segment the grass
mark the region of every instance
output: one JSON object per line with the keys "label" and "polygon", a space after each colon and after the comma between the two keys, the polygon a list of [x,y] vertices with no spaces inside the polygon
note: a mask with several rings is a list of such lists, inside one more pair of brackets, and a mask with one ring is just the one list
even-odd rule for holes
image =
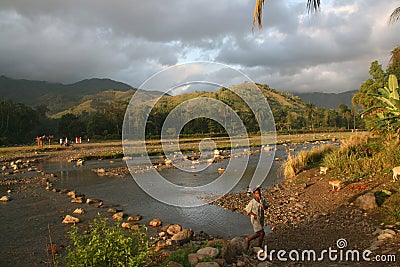
{"label": "grass", "polygon": [[314,147],[309,150],[303,150],[295,157],[290,154],[289,153],[288,158],[282,165],[284,177],[287,178],[292,178],[302,171],[303,171],[312,167],[316,164],[320,163],[325,155],[333,151],[337,148],[332,145],[321,145],[323,146]]}
{"label": "grass", "polygon": [[188,255],[194,253],[195,253],[201,248],[205,246],[194,245],[196,244],[191,243],[188,247],[184,248],[180,248],[172,252],[168,258],[164,263],[162,266],[168,266],[168,263],[172,261],[182,264],[185,267],[190,267],[192,266],[189,261],[188,259]]}
{"label": "grass", "polygon": [[386,142],[379,138],[370,138],[365,135],[359,135],[345,141],[339,149],[330,153],[324,157],[323,164],[331,169],[338,175],[348,180],[357,181],[366,178],[372,178],[378,175],[383,175],[388,173],[394,167],[400,165],[400,149],[399,145],[396,141]]}
{"label": "grass", "polygon": [[103,159],[114,159],[121,158],[125,155],[121,152],[107,151],[100,151],[100,152],[92,154],[82,154],[78,155],[78,158],[86,160]]}
{"label": "grass", "polygon": [[395,192],[397,193],[394,193],[384,201],[381,212],[380,213],[381,220],[384,224],[388,225],[392,225],[400,221],[400,192]]}

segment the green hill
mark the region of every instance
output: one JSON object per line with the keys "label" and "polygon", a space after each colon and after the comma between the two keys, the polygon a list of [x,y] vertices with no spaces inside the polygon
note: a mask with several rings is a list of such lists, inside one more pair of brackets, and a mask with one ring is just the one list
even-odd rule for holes
{"label": "green hill", "polygon": [[3,76],[0,76],[0,99],[10,99],[16,102],[24,103],[29,106],[35,107],[41,105],[45,105],[49,110],[49,114],[52,115],[75,107],[83,102],[88,100],[89,96],[108,90],[125,91],[131,91],[131,95],[136,89],[126,84],[108,79],[88,79],[76,83],[70,84],[52,83],[44,81],[35,81],[20,79],[14,79]]}

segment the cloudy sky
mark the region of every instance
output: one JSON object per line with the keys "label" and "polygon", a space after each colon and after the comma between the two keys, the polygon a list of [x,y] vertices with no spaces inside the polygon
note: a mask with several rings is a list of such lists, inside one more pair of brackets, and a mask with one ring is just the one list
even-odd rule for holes
{"label": "cloudy sky", "polygon": [[116,1],[106,0],[36,0],[32,1],[2,0],[0,4],[0,74],[8,77],[71,83],[87,78],[109,78],[138,87],[152,74],[176,64],[195,61],[212,61],[226,64],[246,74],[255,82],[268,84],[274,88],[285,91],[308,91],[339,92],[358,89],[361,82],[369,77],[368,71],[371,61],[378,60],[385,68],[389,60],[391,50],[400,43],[400,22],[394,25],[387,25],[387,18],[400,2],[392,0],[379,1],[373,0],[321,0],[321,10],[318,14],[308,15],[305,9],[306,0],[266,0],[262,31],[251,31],[252,14],[255,0],[203,0],[197,1],[181,0],[155,1],[120,0]]}

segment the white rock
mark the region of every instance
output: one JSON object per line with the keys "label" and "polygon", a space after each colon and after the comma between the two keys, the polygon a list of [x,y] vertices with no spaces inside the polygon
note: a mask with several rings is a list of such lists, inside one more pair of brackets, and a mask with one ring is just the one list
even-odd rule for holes
{"label": "white rock", "polygon": [[383,229],[383,233],[387,233],[393,235],[393,236],[397,234],[396,233],[394,230],[389,229],[385,229],[384,231]]}
{"label": "white rock", "polygon": [[219,254],[219,250],[217,248],[209,247],[204,247],[206,248],[199,249],[197,252],[197,254],[203,254],[213,258],[216,258]]}
{"label": "white rock", "polygon": [[74,224],[79,222],[80,220],[77,218],[70,215],[66,215],[66,216],[62,222],[64,224]]}
{"label": "white rock", "polygon": [[73,212],[73,214],[76,214],[81,215],[85,213],[83,209],[81,208],[76,208]]}
{"label": "white rock", "polygon": [[153,227],[157,227],[162,225],[162,221],[159,219],[156,218],[149,222],[149,225]]}
{"label": "white rock", "polygon": [[379,239],[377,240],[382,240],[386,239],[393,238],[393,235],[388,233],[384,233],[380,234],[377,238]]}
{"label": "white rock", "polygon": [[9,201],[11,199],[7,196],[2,196],[0,199],[0,201],[5,202]]}

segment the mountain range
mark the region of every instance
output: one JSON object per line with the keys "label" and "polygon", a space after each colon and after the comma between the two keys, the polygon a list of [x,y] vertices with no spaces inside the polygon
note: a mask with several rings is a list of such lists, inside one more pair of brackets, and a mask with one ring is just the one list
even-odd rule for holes
{"label": "mountain range", "polygon": [[[47,107],[49,115],[53,117],[59,117],[68,112],[77,113],[84,111],[93,111],[103,103],[109,103],[115,101],[129,101],[137,89],[127,84],[109,79],[100,79],[96,78],[83,80],[72,84],[53,83],[44,81],[37,81],[21,79],[14,79],[4,76],[0,76],[0,99],[10,99],[16,102],[24,103],[29,106],[36,107],[41,105]],[[318,107],[324,108],[337,109],[340,104],[345,104],[350,107],[352,97],[356,91],[352,91],[340,93],[322,93],[318,92],[310,93],[287,93],[274,90],[274,96],[271,100],[278,104],[286,106],[295,105],[299,105],[296,95],[304,102],[309,102],[314,104]],[[143,101],[163,93],[155,91],[142,91]]]}
{"label": "mountain range", "polygon": [[315,92],[303,93],[293,92],[292,94],[299,96],[304,102],[315,104],[318,107],[323,108],[336,109],[340,106],[338,105],[344,104],[351,108],[352,104],[352,98],[354,94],[358,92],[358,90],[351,90],[353,91],[349,91],[338,93],[327,93]]}

